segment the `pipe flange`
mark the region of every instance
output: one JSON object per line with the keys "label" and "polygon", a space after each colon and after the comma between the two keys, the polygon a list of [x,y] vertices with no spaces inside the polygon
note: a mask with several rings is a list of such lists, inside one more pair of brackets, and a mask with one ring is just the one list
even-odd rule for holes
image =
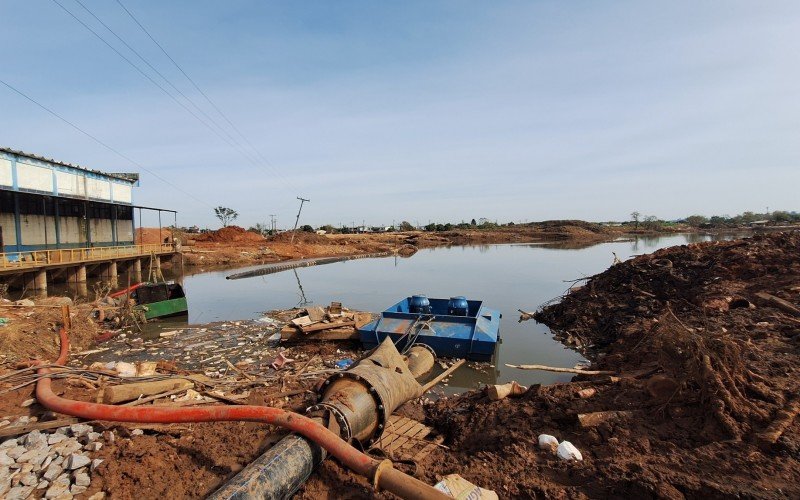
{"label": "pipe flange", "polygon": [[336,406],[323,402],[312,406],[307,409],[305,413],[309,413],[317,411],[326,411],[330,413],[336,421],[340,430],[340,436],[343,440],[348,441],[352,438],[351,430],[348,422],[344,415]]}
{"label": "pipe flange", "polygon": [[[388,417],[386,411],[384,402],[381,398],[380,394],[367,379],[355,373],[349,372],[339,372],[339,373],[327,379],[318,390],[320,398],[324,397],[325,390],[329,387],[333,380],[344,378],[348,378],[357,382],[365,386],[375,402],[377,410],[377,427],[375,432],[363,444],[368,447],[377,439],[381,436],[386,426]],[[332,406],[323,402],[319,405]]]}
{"label": "pipe flange", "polygon": [[419,346],[420,347],[422,347],[426,349],[433,355],[434,359],[434,361],[437,357],[437,355],[434,349],[430,346],[426,344],[422,343],[414,343],[416,344],[412,344],[411,348]]}

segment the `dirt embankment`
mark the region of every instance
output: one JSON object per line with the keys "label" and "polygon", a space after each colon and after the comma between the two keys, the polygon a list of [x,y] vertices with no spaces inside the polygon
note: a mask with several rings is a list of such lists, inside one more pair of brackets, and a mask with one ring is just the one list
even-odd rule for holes
{"label": "dirt embankment", "polygon": [[[549,221],[490,229],[462,229],[438,232],[415,231],[383,233],[321,235],[297,231],[293,240],[291,232],[265,237],[236,226],[232,226],[201,234],[177,234],[176,238],[181,242],[186,266],[224,266],[258,264],[303,258],[354,255],[382,252],[397,251],[402,255],[411,255],[418,248],[457,245],[550,241],[580,247],[611,240],[625,234],[622,228],[606,226],[589,222],[568,220],[564,221]],[[142,232],[143,242],[156,243],[168,237],[166,229],[159,232],[157,228],[145,228]]]}
{"label": "dirt embankment", "polygon": [[103,329],[91,318],[92,305],[87,303],[75,304],[68,297],[51,297],[33,301],[29,299],[13,302],[6,299],[0,299],[0,314],[4,321],[0,327],[0,364],[22,362],[33,358],[46,360],[58,358],[59,340],[55,333],[57,325],[63,324],[61,305],[69,305],[72,325],[72,345],[78,349],[88,348]]}
{"label": "dirt embankment", "polygon": [[391,251],[393,247],[390,243],[379,241],[338,239],[306,232],[296,232],[293,241],[291,233],[282,233],[275,236],[265,237],[236,226],[231,226],[215,231],[199,234],[178,234],[184,256],[184,264],[188,266],[200,266],[204,267],[260,264],[311,257],[342,256]]}
{"label": "dirt embankment", "polygon": [[[479,391],[441,401],[429,408],[429,418],[448,435],[449,451],[442,450],[425,471],[428,478],[454,471],[507,497],[592,497],[689,498],[712,497],[781,498],[800,497],[800,420],[794,418],[800,409],[800,356],[800,233],[782,233],[723,243],[707,243],[669,248],[616,265],[536,315],[567,341],[579,346],[594,361],[592,369],[616,372],[621,378],[577,376],[574,383],[532,388],[522,398],[491,402]],[[544,432],[572,442],[584,454],[582,462],[565,462],[536,447],[537,435]],[[579,389],[595,388],[593,397],[580,398]],[[581,421],[580,414],[593,414],[599,422]]]}

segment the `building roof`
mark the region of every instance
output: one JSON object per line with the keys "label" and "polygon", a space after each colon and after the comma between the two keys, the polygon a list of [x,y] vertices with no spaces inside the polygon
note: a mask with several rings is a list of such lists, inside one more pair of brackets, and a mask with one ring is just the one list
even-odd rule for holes
{"label": "building roof", "polygon": [[22,151],[0,146],[0,152],[8,153],[43,161],[84,171],[113,178],[134,184],[139,180],[139,173],[109,173],[86,168],[79,165],[67,163],[38,155],[33,154]]}

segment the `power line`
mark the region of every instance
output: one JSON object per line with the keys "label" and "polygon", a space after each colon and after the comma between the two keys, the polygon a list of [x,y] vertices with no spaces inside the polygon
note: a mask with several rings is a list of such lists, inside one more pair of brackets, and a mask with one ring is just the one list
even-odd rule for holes
{"label": "power line", "polygon": [[83,129],[46,106],[42,104],[15,87],[0,78],[0,83],[53,116],[57,118],[82,134],[88,137],[98,144],[139,168],[149,173],[158,179],[197,202],[205,206],[210,206],[203,201],[144,166],[119,151]]}
{"label": "power line", "polygon": [[215,119],[210,116],[191,99],[187,96],[145,58],[103,21],[80,0],[74,0],[80,6],[135,55],[147,66],[163,80],[176,92],[222,132],[230,139],[235,142],[237,141],[231,134],[217,123]]}
{"label": "power line", "polygon": [[201,118],[149,75],[94,30],[57,0],[51,0],[56,4],[70,16],[89,31],[149,81],[181,107],[193,116],[197,120],[209,129],[213,133],[222,140],[245,157],[250,163],[257,165],[251,157],[240,148],[239,149],[229,140],[224,137],[212,126],[207,122]]}
{"label": "power line", "polygon": [[184,70],[177,62],[122,2],[121,0],[115,0],[120,6],[134,22],[171,62],[180,72],[217,112],[230,126],[238,135],[255,153],[259,159],[272,169],[274,173],[288,185],[295,190],[298,190],[288,179],[283,176],[277,168],[267,159],[263,155],[253,144],[216,104]]}

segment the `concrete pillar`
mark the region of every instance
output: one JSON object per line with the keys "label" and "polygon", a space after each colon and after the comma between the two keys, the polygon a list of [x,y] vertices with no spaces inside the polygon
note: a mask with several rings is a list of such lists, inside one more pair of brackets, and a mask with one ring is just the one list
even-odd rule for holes
{"label": "concrete pillar", "polygon": [[87,269],[85,265],[79,265],[75,270],[75,282],[80,283],[86,283],[87,279]]}
{"label": "concrete pillar", "polygon": [[113,261],[108,264],[106,271],[106,278],[110,284],[112,288],[118,288],[118,272],[117,265],[116,261]]}
{"label": "concrete pillar", "polygon": [[132,281],[137,282],[137,283],[142,281],[142,259],[137,258],[133,261],[132,272]]}
{"label": "concrete pillar", "polygon": [[47,286],[47,271],[43,269],[36,272],[34,278],[34,288],[37,290],[45,290],[46,292]]}
{"label": "concrete pillar", "polygon": [[85,281],[83,282],[76,282],[72,281],[67,284],[70,291],[78,297],[88,297],[88,285]]}

